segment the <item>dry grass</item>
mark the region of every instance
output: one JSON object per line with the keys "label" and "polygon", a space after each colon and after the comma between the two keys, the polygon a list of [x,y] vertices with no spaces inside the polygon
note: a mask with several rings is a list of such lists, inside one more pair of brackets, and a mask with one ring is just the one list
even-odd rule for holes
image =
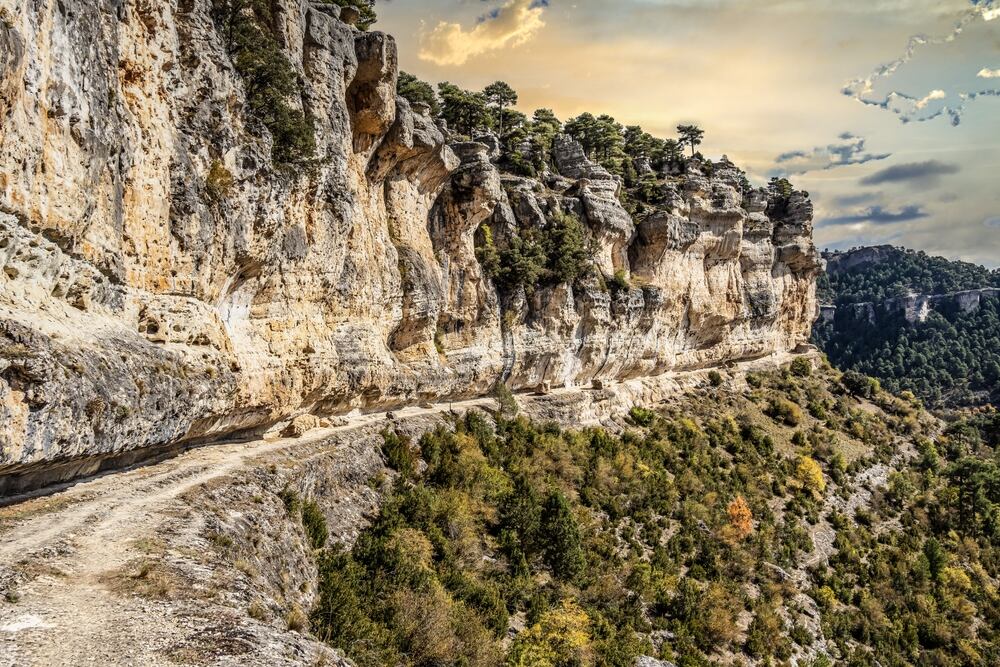
{"label": "dry grass", "polygon": [[290,631],[301,632],[305,631],[308,627],[308,618],[304,611],[298,605],[294,605],[288,612],[285,617],[286,625]]}
{"label": "dry grass", "polygon": [[102,577],[102,582],[113,592],[123,595],[135,595],[155,599],[171,599],[175,596],[180,584],[178,576],[163,562],[146,559],[131,562],[120,571],[109,573]]}
{"label": "dry grass", "polygon": [[135,540],[132,544],[135,549],[145,554],[163,554],[166,550],[166,545],[164,541],[159,538],[153,537],[143,537]]}

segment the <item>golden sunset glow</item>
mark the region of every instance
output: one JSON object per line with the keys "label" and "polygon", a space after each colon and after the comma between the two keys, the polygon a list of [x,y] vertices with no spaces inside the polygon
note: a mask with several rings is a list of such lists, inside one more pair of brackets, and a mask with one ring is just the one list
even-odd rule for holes
{"label": "golden sunset glow", "polygon": [[[1000,166],[1000,80],[992,76],[1000,66],[1000,27],[994,4],[964,0],[877,0],[873,2],[814,0],[628,0],[612,3],[583,0],[429,1],[396,0],[379,3],[379,28],[393,34],[399,43],[401,68],[433,83],[448,81],[476,90],[499,78],[518,90],[522,112],[548,106],[564,121],[585,111],[611,114],[624,124],[638,124],[658,136],[671,136],[677,123],[694,122],[706,129],[704,153],[717,158],[726,153],[760,182],[780,172],[811,193],[817,207],[817,239],[828,248],[890,242],[992,265],[1000,264],[1000,234],[994,222],[1000,214],[1000,191],[994,177]],[[864,179],[894,166],[906,166],[914,178],[884,178],[869,186]],[[927,164],[948,166],[928,187],[918,168]],[[910,42],[919,33],[929,38]]]}

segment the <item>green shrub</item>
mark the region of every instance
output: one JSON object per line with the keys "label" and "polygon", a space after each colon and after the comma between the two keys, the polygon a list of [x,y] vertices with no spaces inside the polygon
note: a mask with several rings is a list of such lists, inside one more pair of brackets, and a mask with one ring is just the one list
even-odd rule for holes
{"label": "green shrub", "polygon": [[393,431],[386,429],[382,434],[383,439],[382,452],[389,467],[406,476],[414,472],[417,460],[408,437],[400,435]]}
{"label": "green shrub", "polygon": [[301,500],[297,492],[290,488],[285,488],[279,493],[279,497],[282,501],[288,514],[296,514],[300,511],[301,505]]}
{"label": "green shrub", "polygon": [[856,396],[871,399],[879,392],[880,388],[878,380],[854,371],[846,371],[842,377],[841,382],[847,391]]}
{"label": "green shrub", "polygon": [[767,413],[775,420],[783,423],[788,426],[794,427],[799,425],[804,417],[801,409],[798,405],[787,399],[779,397],[771,399]]}
{"label": "green shrub", "polygon": [[608,282],[608,285],[612,292],[618,294],[628,292],[631,288],[631,286],[624,270],[618,270]]}
{"label": "green shrub", "polygon": [[813,371],[812,362],[808,359],[804,357],[797,357],[791,364],[790,369],[793,374],[799,377],[810,377]]}
{"label": "green shrub", "polygon": [[317,637],[331,645],[342,649],[360,665],[388,665],[397,663],[399,654],[387,627],[369,618],[366,600],[363,595],[365,572],[350,555],[338,549],[322,551],[317,561],[319,576],[318,601],[310,617],[310,627]]}
{"label": "green shrub", "polygon": [[655,420],[656,415],[655,411],[640,407],[641,406],[633,406],[629,412],[629,417],[632,423],[636,425],[636,426],[645,427],[651,426]]}
{"label": "green shrub", "polygon": [[316,502],[312,498],[302,502],[301,507],[301,518],[304,529],[310,544],[313,549],[320,549],[325,545],[328,535],[327,523],[324,515]]}
{"label": "green shrub", "polygon": [[764,659],[777,656],[782,644],[788,640],[784,638],[784,624],[773,608],[762,604],[757,610],[747,632],[746,649],[751,656],[760,659]]}
{"label": "green shrub", "polygon": [[552,284],[571,283],[586,272],[592,264],[592,255],[587,230],[576,215],[557,212],[543,229],[524,229],[513,235],[501,250],[496,247],[491,228],[484,224],[477,238],[476,255],[485,275],[494,279],[498,286],[507,292],[522,287],[529,295],[541,284]]}
{"label": "green shrub", "polygon": [[580,220],[575,215],[559,212],[554,215],[550,221],[545,234],[545,248],[547,256],[547,267],[553,280],[559,283],[571,283],[589,267],[592,261],[592,253],[590,249],[586,230]]}
{"label": "green shrub", "polygon": [[709,372],[708,377],[710,384],[714,387],[718,387],[722,385],[724,380],[722,375],[718,370],[713,370]]}
{"label": "green shrub", "polygon": [[502,382],[498,382],[494,390],[494,397],[497,402],[499,414],[502,418],[510,419],[516,416],[519,410],[519,407],[516,399],[508,386]]}

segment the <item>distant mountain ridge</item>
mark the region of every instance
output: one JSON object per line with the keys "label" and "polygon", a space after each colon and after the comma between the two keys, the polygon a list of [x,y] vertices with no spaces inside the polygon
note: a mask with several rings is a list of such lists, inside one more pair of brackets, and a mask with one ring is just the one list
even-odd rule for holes
{"label": "distant mountain ridge", "polygon": [[819,299],[823,305],[837,305],[848,303],[879,302],[889,298],[916,295],[942,295],[991,287],[1000,287],[1000,270],[991,270],[976,264],[952,260],[918,251],[886,245],[881,245],[834,252],[824,251],[823,257],[827,265],[826,274],[818,280]]}
{"label": "distant mountain ridge", "polygon": [[812,337],[836,365],[878,377],[891,391],[912,391],[933,407],[946,408],[995,402],[1000,394],[1000,281],[1000,271],[892,246],[877,246],[824,254],[827,265],[826,274],[819,279],[820,314]]}

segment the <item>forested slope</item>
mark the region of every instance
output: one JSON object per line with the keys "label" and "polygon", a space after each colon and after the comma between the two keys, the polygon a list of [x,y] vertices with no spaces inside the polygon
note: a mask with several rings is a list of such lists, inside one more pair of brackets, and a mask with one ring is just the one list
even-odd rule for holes
{"label": "forested slope", "polygon": [[782,664],[794,657],[799,665],[984,665],[999,661],[1000,604],[994,578],[1000,541],[999,473],[994,456],[1000,422],[992,412],[937,433],[940,424],[915,405],[829,368],[815,371],[802,359],[782,371],[748,376],[749,390],[707,386],[659,411],[633,408],[626,431],[569,430],[507,414],[494,420],[475,412],[413,440],[386,431],[384,453],[399,475],[379,515],[350,552],[336,547],[317,552],[320,597],[311,617],[312,630],[361,665],[633,665],[642,654],[682,665]]}
{"label": "forested slope", "polygon": [[1000,272],[974,265],[896,248],[878,247],[827,256],[828,270],[818,283],[824,312],[814,328],[813,338],[835,365],[877,377],[891,392],[911,391],[931,407],[940,408],[983,404],[996,400],[1000,386],[1000,276]]}

